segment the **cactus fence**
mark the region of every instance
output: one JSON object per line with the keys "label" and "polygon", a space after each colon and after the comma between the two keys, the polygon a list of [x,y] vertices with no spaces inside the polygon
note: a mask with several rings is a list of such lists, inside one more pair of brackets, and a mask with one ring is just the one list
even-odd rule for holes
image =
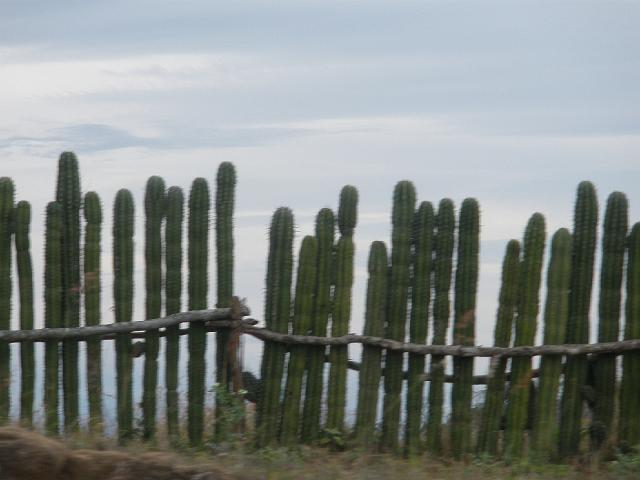
{"label": "cactus fence", "polygon": [[[178,381],[179,336],[188,336],[188,380],[185,436],[191,446],[200,448],[208,437],[219,443],[244,426],[227,422],[228,395],[243,402],[239,336],[246,333],[265,342],[260,379],[247,385],[247,400],[257,400],[255,431],[245,434],[255,447],[327,443],[336,447],[355,446],[411,456],[426,452],[461,459],[486,454],[512,461],[526,457],[542,462],[563,460],[585,452],[603,452],[613,444],[624,451],[640,444],[640,222],[629,230],[627,198],[620,191],[610,194],[603,223],[597,344],[587,344],[598,222],[598,207],[595,186],[585,181],[578,186],[573,233],[563,227],[553,234],[546,275],[543,268],[546,242],[545,218],[539,213],[532,214],[521,240],[510,240],[506,245],[493,346],[475,346],[480,210],[476,199],[463,200],[456,225],[454,202],[441,200],[436,212],[430,202],[417,203],[415,187],[408,181],[399,182],[394,192],[391,249],[381,241],[371,243],[364,334],[349,334],[358,194],[352,185],[342,189],[337,216],[327,207],[318,212],[315,234],[302,240],[294,286],[294,214],[284,206],[274,213],[269,232],[264,328],[248,317],[249,309],[234,296],[233,221],[236,175],[233,164],[221,163],[216,179],[215,226],[217,273],[215,309],[207,309],[210,191],[206,178],[194,179],[185,216],[183,191],[154,176],[147,183],[145,199],[145,321],[132,321],[135,207],[131,193],[124,188],[115,196],[113,221],[114,323],[102,324],[100,268],[102,209],[98,194],[89,191],[82,200],[76,156],[66,151],[60,158],[56,199],[46,209],[44,296],[46,329],[33,329],[33,286],[29,234],[31,211],[28,201],[15,202],[13,181],[0,177],[0,420],[9,422],[10,385],[20,383],[20,423],[33,426],[36,363],[33,342],[45,342],[43,400],[44,426],[49,435],[77,432],[85,420],[90,431],[101,433],[104,425],[102,398],[102,341],[116,341],[117,435],[123,444],[136,435],[153,442],[158,436],[159,412],[164,412],[167,437],[176,444],[181,440]],[[134,428],[132,357],[144,354],[141,431]],[[78,342],[86,342],[86,383],[89,418],[81,420]],[[205,375],[213,374],[220,387],[210,430],[205,415]],[[360,372],[353,429],[346,410],[348,368]],[[19,330],[11,330],[12,258],[15,253],[19,288]],[[12,380],[10,343],[20,343],[20,376]],[[207,333],[216,333],[216,365],[206,366]],[[474,357],[490,357],[489,372],[474,377]],[[181,299],[183,249],[188,266],[186,303]],[[348,344],[362,344],[362,362],[349,361]],[[158,394],[158,362],[165,362],[165,392]],[[486,385],[483,402],[472,402],[473,385]],[[534,345],[539,322],[544,325],[544,345]],[[444,405],[446,383],[452,383],[450,408]],[[547,286],[543,309],[540,302],[542,279]],[[452,357],[453,374],[447,374],[446,359]],[[185,217],[188,236],[184,247],[182,232]],[[539,368],[533,369],[532,357],[541,356]],[[159,356],[161,341],[166,345],[164,359]],[[450,324],[453,342],[445,344]],[[622,321],[623,288],[626,305]],[[190,311],[179,313],[184,302]]]}

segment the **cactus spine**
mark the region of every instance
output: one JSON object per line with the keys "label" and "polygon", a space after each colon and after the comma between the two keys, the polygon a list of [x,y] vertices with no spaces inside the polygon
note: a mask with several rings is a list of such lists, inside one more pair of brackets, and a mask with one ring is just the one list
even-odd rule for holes
{"label": "cactus spine", "polygon": [[[81,289],[80,272],[80,218],[81,196],[78,163],[75,154],[71,152],[63,152],[59,158],[56,197],[56,201],[61,205],[63,213],[62,262],[63,310],[64,326],[68,328],[78,327],[80,318],[80,293]],[[63,372],[64,424],[66,430],[75,431],[78,427],[78,416],[79,410],[78,397],[79,393],[78,372],[78,342],[74,340],[65,340],[63,344]]]}
{"label": "cactus spine", "polygon": [[[15,241],[20,304],[20,329],[25,330],[33,330],[34,322],[33,299],[33,277],[29,235],[31,215],[31,208],[29,202],[21,201],[15,207]],[[21,363],[21,400],[20,417],[23,424],[31,426],[33,417],[34,387],[34,346],[32,342],[23,342],[20,347]]]}
{"label": "cactus spine", "polygon": [[[365,447],[371,447],[374,441],[376,417],[381,373],[382,348],[364,345],[362,352],[362,360],[359,380],[358,403],[355,433],[358,443]],[[387,250],[383,241],[374,241],[371,245],[368,264],[369,279],[367,289],[364,335],[383,337],[387,312],[388,294],[388,282],[389,272]]]}
{"label": "cactus spine", "polygon": [[[11,269],[12,253],[11,249],[12,227],[12,214],[14,207],[14,185],[12,179],[3,176],[0,180],[0,330],[9,330],[11,326],[11,304],[12,288]],[[10,400],[10,378],[11,354],[8,342],[0,342],[0,424],[6,424],[9,418]]]}
{"label": "cactus spine", "polygon": [[[640,403],[638,399],[640,395],[640,351],[631,351],[623,354],[623,370],[620,395],[620,411],[625,413],[619,417],[618,438],[623,451],[627,451],[640,443]],[[636,339],[640,338],[640,223],[635,223],[632,229],[628,241],[628,252],[626,286],[625,325],[625,331],[624,336],[625,340]]]}
{"label": "cactus spine", "polygon": [[[507,245],[502,267],[502,279],[499,297],[499,303],[494,334],[494,345],[498,347],[509,347],[511,342],[512,329],[518,298],[518,287],[520,279],[520,243],[516,240],[510,240]],[[494,456],[498,455],[498,445],[500,428],[504,407],[505,385],[505,372],[507,364],[507,359],[501,358],[492,361],[487,385],[487,389],[478,438],[477,449],[478,454],[488,454]]]}
{"label": "cactus spine", "polygon": [[[449,199],[442,199],[439,204],[436,220],[436,231],[434,239],[434,260],[433,265],[434,287],[433,316],[433,333],[432,344],[437,345],[445,344],[450,314],[450,299],[449,295],[452,275],[452,260],[454,244],[455,215],[453,202]],[[431,357],[429,394],[428,399],[429,404],[426,434],[426,447],[432,453],[437,454],[441,453],[441,431],[443,412],[443,402],[445,367],[445,356],[433,355]]]}
{"label": "cactus spine", "polygon": [[[595,188],[590,182],[584,181],[578,187],[574,216],[574,222],[572,264],[572,273],[569,302],[566,343],[587,343],[589,339],[589,315],[593,275],[594,254],[596,243],[596,233],[598,214],[598,208]],[[588,364],[586,355],[567,357],[561,404],[561,412],[559,446],[559,453],[563,457],[579,454],[580,431],[582,416],[582,406],[581,389],[585,382]]]}
{"label": "cactus spine", "polygon": [[[523,257],[520,272],[520,276],[518,300],[518,312],[516,320],[514,346],[533,345],[537,328],[537,318],[539,310],[539,298],[545,242],[545,220],[542,214],[536,212],[530,219],[526,228],[523,243]],[[524,442],[524,431],[527,421],[527,416],[529,409],[529,394],[532,375],[530,357],[514,357],[512,361],[511,380],[509,395],[509,405],[507,413],[507,426],[505,434],[505,453],[508,460],[519,458],[522,454]]]}
{"label": "cactus spine", "polygon": [[[628,202],[624,193],[614,191],[608,198],[604,222],[604,233],[602,241],[602,261],[600,275],[599,322],[598,342],[613,342],[618,340],[620,325],[621,295],[624,259],[628,224]],[[591,432],[594,447],[598,449],[610,434],[613,426],[614,407],[616,391],[616,356],[609,354],[597,355],[595,366],[594,387],[596,395]]]}
{"label": "cactus spine", "polygon": [[[414,215],[412,240],[413,246],[413,270],[410,327],[410,342],[415,343],[426,343],[428,330],[429,308],[431,292],[432,248],[432,241],[434,222],[433,205],[429,202],[422,202]],[[424,355],[409,354],[405,448],[407,455],[416,455],[421,451],[420,440],[422,416],[424,376],[425,359]]]}
{"label": "cactus spine", "polygon": [[[479,207],[476,199],[468,198],[463,201],[460,212],[458,253],[455,283],[455,297],[454,344],[463,345],[473,345],[475,341],[475,314],[478,272],[479,238]],[[471,435],[471,408],[472,392],[473,358],[466,358],[454,357],[454,376],[456,380],[453,385],[452,394],[452,418],[451,423],[452,453],[455,459],[463,458],[468,453]]]}
{"label": "cactus spine", "polygon": [[[313,310],[313,297],[316,279],[317,240],[312,236],[306,236],[302,242],[299,255],[299,262],[296,283],[292,334],[297,335],[306,335],[310,327]],[[290,352],[283,407],[283,416],[281,430],[281,442],[285,445],[295,445],[299,440],[300,407],[301,403],[302,384],[308,348],[304,345],[294,345],[290,347]]]}
{"label": "cactus spine", "polygon": [[[326,336],[328,321],[331,309],[331,289],[332,255],[335,231],[335,221],[333,211],[328,208],[322,208],[316,217],[315,234],[318,244],[317,249],[316,284],[314,298],[312,323],[310,329],[312,336]],[[310,348],[307,374],[304,407],[304,412],[302,420],[302,440],[306,443],[311,443],[317,440],[320,429],[320,420],[325,358],[325,346]]]}
{"label": "cactus spine", "polygon": [[[133,284],[134,250],[133,236],[134,232],[134,201],[130,190],[122,189],[116,193],[113,212],[113,259],[114,281],[113,290],[116,322],[128,322],[132,320],[134,282]],[[131,335],[126,333],[116,334],[116,367],[118,436],[121,443],[129,439],[133,433],[132,367],[131,344]]]}
{"label": "cactus spine", "polygon": [[[196,178],[193,182],[189,198],[188,238],[188,259],[189,275],[188,282],[189,310],[207,309],[208,275],[208,245],[210,198],[208,184],[204,178]],[[188,335],[189,351],[188,376],[189,381],[188,390],[188,430],[189,438],[191,446],[201,446],[203,438],[205,386],[206,328],[204,322],[190,322]]]}
{"label": "cactus spine", "polygon": [[[165,314],[170,315],[179,312],[181,307],[182,279],[182,234],[184,210],[184,196],[181,188],[173,186],[168,189],[167,194],[165,236],[166,249],[165,254]],[[166,328],[166,361],[165,374],[167,413],[167,428],[171,441],[175,444],[179,436],[178,370],[179,356],[179,324]]]}
{"label": "cactus spine", "polygon": [[[547,295],[544,314],[544,344],[563,344],[566,334],[566,326],[568,314],[568,303],[571,272],[571,261],[572,239],[571,235],[567,229],[562,228],[555,232],[552,240],[551,251],[547,277]],[[557,457],[557,402],[560,379],[562,371],[562,356],[542,356],[540,365],[539,392],[537,399],[530,446],[533,459],[538,462],[546,462]]]}
{"label": "cactus spine", "polygon": [[[86,221],[85,236],[84,261],[85,325],[90,326],[100,324],[100,296],[101,288],[100,269],[102,209],[99,197],[96,192],[88,192],[84,198],[84,216]],[[87,392],[89,407],[89,425],[92,432],[97,433],[102,433],[102,418],[101,343],[100,339],[95,338],[87,340]]]}
{"label": "cactus spine", "polygon": [[[166,190],[164,180],[157,176],[151,176],[147,182],[145,196],[145,274],[146,296],[146,319],[158,318],[161,316],[162,302],[162,224],[165,214]],[[159,330],[150,330],[145,333],[144,389],[142,402],[143,416],[143,437],[148,440],[154,436],[156,425],[156,399],[159,344]]]}
{"label": "cactus spine", "polygon": [[[357,220],[357,213],[358,193],[355,187],[348,185],[341,189],[338,216],[339,230],[341,234],[336,246],[335,261],[334,267],[335,271],[334,277],[335,281],[332,314],[331,336],[339,336],[346,335],[348,331],[351,312],[351,303],[353,279],[354,246],[353,235]],[[329,373],[326,428],[343,432],[346,401],[346,389],[348,354],[348,346],[331,346],[330,351],[330,358],[331,364]]]}
{"label": "cactus spine", "polygon": [[[294,221],[293,214],[289,208],[280,207],[275,212],[272,218],[269,233],[269,250],[267,266],[265,305],[265,320],[266,328],[278,332],[287,333],[291,306],[292,262],[292,256],[294,229]],[[278,437],[281,386],[285,359],[286,347],[283,343],[265,341],[261,370],[261,377],[263,381],[263,386],[257,409],[256,443],[258,447],[263,447],[273,443]]]}

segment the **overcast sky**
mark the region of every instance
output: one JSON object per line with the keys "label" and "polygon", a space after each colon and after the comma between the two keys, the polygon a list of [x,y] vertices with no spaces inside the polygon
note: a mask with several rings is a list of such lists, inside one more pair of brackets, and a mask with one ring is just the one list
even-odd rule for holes
{"label": "overcast sky", "polygon": [[[548,238],[558,227],[571,225],[575,187],[584,178],[595,182],[602,206],[610,192],[620,189],[629,195],[632,222],[640,218],[640,56],[640,1],[316,1],[241,2],[121,0],[100,1],[0,0],[0,174],[15,178],[18,198],[32,201],[34,211],[33,246],[37,279],[42,278],[42,229],[45,204],[53,198],[57,157],[62,150],[74,150],[80,159],[83,191],[97,190],[106,210],[103,266],[105,322],[111,321],[110,212],[115,191],[126,186],[135,194],[139,215],[145,180],[155,174],[187,191],[193,177],[204,176],[213,184],[218,163],[231,160],[238,169],[236,237],[236,294],[247,298],[256,318],[262,319],[267,227],[272,210],[284,204],[295,210],[298,240],[313,231],[313,218],[320,207],[336,207],[340,186],[353,183],[360,191],[360,221],[356,231],[357,258],[351,331],[361,332],[368,247],[374,239],[389,240],[392,186],[401,179],[414,181],[421,201],[451,197],[458,207],[465,197],[477,197],[483,210],[477,344],[491,344],[502,254],[509,238],[520,238],[529,216],[537,210],[546,215]],[[137,237],[137,307],[142,306],[142,236]],[[247,365],[255,371],[259,365],[259,343],[247,341]],[[214,304],[214,267],[212,263],[210,304]]]}

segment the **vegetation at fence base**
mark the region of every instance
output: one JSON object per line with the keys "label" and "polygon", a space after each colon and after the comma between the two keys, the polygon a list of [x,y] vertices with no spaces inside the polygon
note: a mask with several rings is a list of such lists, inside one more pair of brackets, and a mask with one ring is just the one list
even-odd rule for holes
{"label": "vegetation at fence base", "polygon": [[[294,221],[293,214],[289,208],[279,207],[273,215],[269,231],[269,249],[267,267],[265,305],[265,319],[266,328],[278,332],[287,333],[291,306],[291,292],[293,261],[293,251]],[[256,416],[256,446],[261,447],[273,444],[277,441],[280,416],[281,385],[283,374],[286,349],[286,345],[276,342],[265,342],[261,370],[261,377],[263,384],[261,395],[258,402]]]}
{"label": "vegetation at fence base", "polygon": [[[375,427],[381,374],[382,370],[382,348],[364,345],[362,351],[362,355],[358,395],[357,414],[355,428],[355,436],[358,444],[366,448],[373,446],[375,439]],[[381,337],[384,333],[387,312],[389,271],[386,245],[381,241],[375,241],[371,243],[368,265],[369,278],[367,287],[364,335],[376,336]]]}
{"label": "vegetation at fence base", "polygon": [[[12,256],[11,244],[12,238],[12,215],[14,207],[14,185],[12,179],[3,176],[0,180],[0,329],[11,329],[11,320],[12,276],[11,278]],[[9,417],[10,401],[10,384],[11,380],[10,371],[11,354],[8,343],[0,343],[0,424],[6,423]]]}
{"label": "vegetation at fence base", "polygon": [[[115,322],[127,322],[132,320],[134,282],[133,284],[134,250],[133,238],[134,232],[134,202],[130,190],[122,189],[117,192],[114,204],[113,215],[113,260],[114,282],[113,289]],[[121,442],[126,442],[133,434],[133,399],[132,390],[133,386],[132,369],[131,340],[130,334],[122,333],[116,335],[116,371],[118,436]]]}
{"label": "vegetation at fence base", "polygon": [[[235,202],[236,172],[232,163],[224,162],[219,165],[216,178],[215,221],[217,272],[217,295],[216,306],[220,308],[229,307],[233,291],[234,250],[233,227],[233,215]],[[239,336],[234,336],[233,341],[234,345],[229,345],[230,333],[226,328],[216,332],[216,381],[220,387],[215,393],[221,392],[223,388],[230,389],[232,378],[231,366],[226,357],[228,352],[238,352]],[[223,438],[229,433],[225,431],[226,424],[216,421],[215,426],[215,435],[218,439]],[[224,408],[223,396],[217,395],[216,399],[217,417],[221,416],[220,408]]]}
{"label": "vegetation at fence base", "polygon": [[[183,254],[182,235],[184,211],[184,195],[181,187],[173,186],[167,190],[166,202],[165,247],[165,314],[170,315],[179,312],[181,307],[182,281],[182,264]],[[179,436],[178,422],[179,418],[178,369],[179,361],[179,324],[166,328],[165,373],[167,424],[167,432],[175,444]]]}
{"label": "vegetation at fence base", "polygon": [[[468,198],[463,201],[460,211],[457,265],[455,281],[454,322],[454,344],[461,345],[473,345],[475,341],[475,315],[478,271],[479,265],[479,209],[478,202],[472,198]],[[451,450],[454,458],[459,459],[469,454],[471,435],[471,407],[472,393],[473,357],[469,358],[454,357],[454,374],[456,378],[452,391]]]}
{"label": "vegetation at fence base", "polygon": [[[562,344],[565,338],[568,313],[568,305],[571,271],[572,236],[567,229],[561,228],[555,232],[551,244],[551,254],[547,274],[547,296],[544,313],[544,344]],[[543,356],[540,363],[539,376],[539,386],[535,414],[532,427],[530,446],[532,459],[539,464],[557,458],[558,436],[558,423],[557,402],[562,370],[562,356]]]}
{"label": "vegetation at fence base", "polygon": [[[31,216],[31,208],[29,202],[21,201],[16,204],[14,215],[14,234],[19,292],[19,307],[20,329],[25,330],[31,330],[34,326],[33,293],[33,277],[29,235]],[[21,379],[20,416],[21,422],[28,426],[32,424],[33,416],[35,370],[34,347],[33,342],[25,342],[20,345],[21,369]]]}
{"label": "vegetation at fence base", "polygon": [[[313,296],[316,278],[317,239],[312,236],[306,236],[301,244],[296,282],[294,307],[292,329],[292,333],[296,335],[305,335],[309,329],[313,312]],[[300,412],[303,378],[308,349],[303,345],[293,345],[290,349],[289,363],[287,370],[287,378],[283,402],[283,415],[280,436],[281,443],[287,445],[295,445],[299,439]]]}
{"label": "vegetation at fence base", "polygon": [[[518,311],[516,319],[514,346],[533,345],[537,327],[537,318],[539,310],[539,300],[545,242],[545,220],[542,214],[536,212],[529,220],[524,237],[518,297]],[[527,421],[529,406],[531,375],[531,357],[514,357],[511,364],[511,385],[509,393],[509,405],[507,413],[507,423],[505,435],[505,456],[508,461],[513,461],[522,456],[524,444],[524,431]]]}
{"label": "vegetation at fence base", "polygon": [[[145,209],[145,253],[146,319],[157,318],[161,317],[162,303],[162,225],[165,215],[166,189],[164,180],[157,176],[151,176],[147,182],[144,201]],[[144,386],[142,403],[143,417],[143,437],[148,440],[154,437],[156,424],[156,398],[158,367],[159,339],[159,330],[145,332],[145,341]]]}
{"label": "vegetation at fence base", "polygon": [[[335,247],[334,270],[334,290],[331,315],[331,335],[335,337],[348,334],[351,311],[354,254],[355,250],[353,235],[357,220],[358,193],[355,187],[348,185],[343,187],[340,193],[338,216],[338,226],[341,235]],[[343,433],[346,402],[346,393],[348,354],[348,346],[331,346],[330,351],[330,367],[328,384],[326,429]]]}
{"label": "vegetation at fence base", "polygon": [[[315,226],[315,236],[317,240],[316,279],[315,287],[312,320],[310,328],[311,334],[315,336],[326,336],[331,307],[332,256],[335,232],[335,219],[333,211],[328,208],[323,208],[317,214]],[[307,370],[301,436],[303,442],[311,443],[317,440],[320,430],[320,419],[326,346],[321,346],[309,348],[308,366]]]}
{"label": "vegetation at fence base", "polygon": [[[587,343],[589,339],[589,315],[593,275],[594,255],[596,244],[596,232],[598,216],[598,207],[595,187],[589,182],[581,182],[578,188],[574,217],[572,268],[566,343]],[[581,388],[586,380],[588,361],[585,355],[567,358],[561,405],[559,452],[562,457],[572,456],[579,453],[580,432],[582,416],[582,405]]]}
{"label": "vegetation at fence base", "polygon": [[[500,433],[500,427],[504,410],[506,358],[494,358],[490,366],[489,375],[478,435],[477,446],[477,454],[497,457]],[[494,337],[494,345],[500,347],[510,347],[514,319],[517,307],[520,278],[520,242],[512,239],[508,242],[502,265],[502,275]]]}
{"label": "vegetation at fence base", "polygon": [[[392,240],[389,297],[386,337],[393,340],[404,341],[407,315],[407,303],[410,284],[411,243],[416,197],[415,188],[410,181],[401,181],[395,187],[393,196],[392,219]],[[381,446],[391,451],[398,451],[398,437],[401,403],[403,353],[387,351],[385,356],[383,416]]]}
{"label": "vegetation at fence base", "polygon": [[[608,198],[604,220],[602,244],[602,257],[600,273],[600,288],[598,342],[610,342],[618,340],[620,325],[621,297],[623,271],[628,223],[628,202],[624,193],[614,192]],[[594,389],[596,395],[591,428],[593,449],[598,449],[610,436],[613,425],[616,387],[616,355],[604,354],[598,356],[595,362]]]}
{"label": "vegetation at fence base", "polygon": [[[207,308],[208,277],[208,243],[210,199],[208,183],[204,178],[196,178],[193,182],[189,196],[188,241],[188,305],[189,310],[198,310]],[[188,341],[189,351],[188,374],[188,433],[190,444],[194,446],[202,445],[203,437],[205,381],[206,328],[204,322],[190,322],[189,327]]]}
{"label": "vegetation at fence base", "polygon": [[[84,290],[85,312],[85,325],[91,326],[100,324],[100,309],[101,275],[100,264],[101,246],[102,208],[98,194],[94,192],[88,192],[84,197],[83,211],[86,222],[84,252]],[[102,433],[102,388],[101,373],[102,369],[101,354],[101,341],[97,338],[87,340],[86,371],[87,395],[89,407],[89,428],[96,433]]]}
{"label": "vegetation at fence base", "polygon": [[[44,314],[46,328],[59,328],[63,325],[62,312],[62,257],[61,253],[62,237],[62,208],[58,202],[51,202],[47,205],[45,225],[45,254],[44,277]],[[50,435],[57,435],[59,430],[58,405],[59,359],[59,341],[48,341],[45,346],[44,397],[45,432]]]}
{"label": "vegetation at fence base", "polygon": [[[623,354],[623,370],[620,391],[620,410],[618,434],[618,439],[622,448],[627,451],[640,443],[640,390],[640,351],[634,351]],[[635,223],[628,238],[628,253],[626,283],[626,298],[625,315],[626,321],[624,335],[624,339],[640,338],[640,223]]]}
{"label": "vegetation at fence base", "polygon": [[[434,223],[434,213],[432,204],[428,202],[422,202],[414,214],[412,239],[413,255],[410,328],[410,343],[425,343],[427,338],[431,292],[432,251],[432,242]],[[422,421],[425,359],[424,355],[409,354],[408,369],[406,412],[405,443],[405,453],[410,456],[419,454],[421,450],[421,437]]]}
{"label": "vegetation at fence base", "polygon": [[[435,221],[433,280],[434,284],[433,317],[433,333],[432,344],[444,346],[449,325],[450,309],[450,289],[452,276],[455,221],[454,203],[449,199],[441,199]],[[426,429],[426,447],[432,454],[440,454],[442,446],[442,428],[445,372],[445,356],[431,355],[430,382],[428,402],[428,413]]]}
{"label": "vegetation at fence base", "polygon": [[[69,328],[78,327],[80,323],[80,293],[81,289],[80,270],[80,219],[81,197],[80,180],[78,162],[74,152],[63,152],[59,158],[56,194],[56,201],[61,205],[63,218],[62,255],[63,319],[65,327]],[[65,430],[72,431],[78,428],[79,405],[78,400],[79,391],[78,372],[78,342],[72,341],[63,341],[63,405]]]}

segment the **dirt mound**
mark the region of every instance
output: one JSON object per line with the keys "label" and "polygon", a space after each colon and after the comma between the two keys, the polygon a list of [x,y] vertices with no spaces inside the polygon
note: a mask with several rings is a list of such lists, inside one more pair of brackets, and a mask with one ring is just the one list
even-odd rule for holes
{"label": "dirt mound", "polygon": [[156,452],[137,455],[116,451],[71,450],[59,442],[19,428],[5,427],[0,429],[0,480],[240,480],[235,476],[229,475],[210,465],[199,467],[181,465],[170,453]]}

